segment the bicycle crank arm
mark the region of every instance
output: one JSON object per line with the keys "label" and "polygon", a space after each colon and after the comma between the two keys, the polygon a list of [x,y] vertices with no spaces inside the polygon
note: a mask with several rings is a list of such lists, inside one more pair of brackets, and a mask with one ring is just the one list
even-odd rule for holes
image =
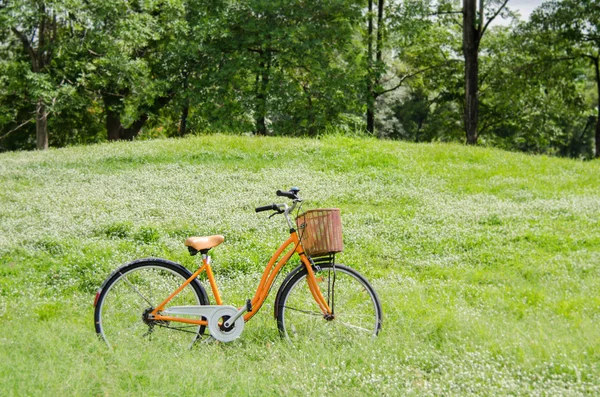
{"label": "bicycle crank arm", "polygon": [[251,312],[252,310],[252,306],[251,301],[252,300],[248,299],[245,306],[239,309],[239,310],[233,317],[228,319],[224,324],[225,327],[230,327],[237,320],[243,315],[247,312]]}
{"label": "bicycle crank arm", "polygon": [[212,337],[221,342],[229,342],[238,338],[243,331],[245,323],[241,316],[248,310],[248,306],[239,311],[234,306],[220,305],[191,305],[189,306],[175,306],[167,308],[160,313],[162,315],[171,315],[175,314],[182,315],[186,315],[201,316],[206,318],[208,322],[208,329]]}
{"label": "bicycle crank arm", "polygon": [[224,323],[224,327],[228,328],[229,327],[242,316],[247,312],[247,308],[245,306],[238,311],[237,312],[234,316],[230,318]]}

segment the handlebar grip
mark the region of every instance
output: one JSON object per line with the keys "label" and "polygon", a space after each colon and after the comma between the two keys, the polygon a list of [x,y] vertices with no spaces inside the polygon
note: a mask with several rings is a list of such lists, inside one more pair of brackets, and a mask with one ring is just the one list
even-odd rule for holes
{"label": "handlebar grip", "polygon": [[286,197],[292,200],[297,198],[295,194],[291,192],[285,191],[277,190],[276,195],[279,196]]}
{"label": "handlebar grip", "polygon": [[255,208],[255,212],[260,212],[272,210],[277,210],[280,208],[275,204],[270,204],[272,205],[268,205]]}

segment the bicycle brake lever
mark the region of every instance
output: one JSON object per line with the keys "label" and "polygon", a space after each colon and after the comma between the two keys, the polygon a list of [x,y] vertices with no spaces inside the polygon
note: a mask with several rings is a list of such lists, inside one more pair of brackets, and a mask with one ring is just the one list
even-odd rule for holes
{"label": "bicycle brake lever", "polygon": [[269,216],[269,219],[276,215],[284,213],[286,211],[284,211],[280,209],[279,210],[273,213]]}

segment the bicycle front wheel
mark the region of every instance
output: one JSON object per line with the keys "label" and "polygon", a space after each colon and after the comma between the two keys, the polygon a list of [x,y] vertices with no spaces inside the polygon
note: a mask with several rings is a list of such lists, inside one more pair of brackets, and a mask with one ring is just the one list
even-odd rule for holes
{"label": "bicycle front wheel", "polygon": [[[205,332],[205,326],[192,325],[183,323],[151,320],[148,315],[151,311],[179,287],[192,275],[187,269],[176,263],[160,259],[147,259],[133,262],[118,269],[106,280],[98,296],[94,316],[96,331],[112,349],[127,346],[134,347],[141,343],[150,342],[166,346],[190,347]],[[194,280],[169,302],[170,306],[205,305],[209,303],[205,290],[198,281]]]}
{"label": "bicycle front wheel", "polygon": [[303,267],[282,286],[282,290],[276,303],[277,311],[277,324],[281,335],[291,340],[296,340],[304,338],[327,340],[332,341],[337,339],[345,341],[351,338],[366,336],[376,336],[381,328],[382,320],[382,312],[379,300],[373,288],[364,277],[354,270],[342,265],[321,264],[315,273],[319,287],[329,306],[333,310],[333,315],[325,315],[320,309],[310,291],[307,281],[307,270]]}

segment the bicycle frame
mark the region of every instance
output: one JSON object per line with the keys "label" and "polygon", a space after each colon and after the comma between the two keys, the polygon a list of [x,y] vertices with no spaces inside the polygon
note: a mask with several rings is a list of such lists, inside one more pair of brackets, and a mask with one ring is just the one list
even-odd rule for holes
{"label": "bicycle frame", "polygon": [[[298,233],[295,229],[291,229],[289,238],[281,244],[277,251],[273,254],[264,271],[254,296],[251,301],[252,311],[246,313],[243,317],[245,322],[249,321],[260,309],[268,296],[270,289],[282,267],[286,264],[294,253],[298,253],[302,262],[306,267],[308,273],[307,280],[310,291],[317,304],[324,315],[332,313],[330,308],[320,289],[311,264],[304,251],[299,238]],[[218,306],[223,304],[216,284],[210,263],[210,257],[206,254],[202,256],[203,260],[202,266],[176,290],[153,310],[150,314],[152,315],[154,320],[179,322],[207,326],[208,324],[207,320],[201,320],[169,316],[164,316],[159,314],[171,300],[185,288],[190,283],[204,271],[206,272],[214,298]],[[285,251],[293,244],[293,248]],[[279,257],[285,252],[284,257]]]}

